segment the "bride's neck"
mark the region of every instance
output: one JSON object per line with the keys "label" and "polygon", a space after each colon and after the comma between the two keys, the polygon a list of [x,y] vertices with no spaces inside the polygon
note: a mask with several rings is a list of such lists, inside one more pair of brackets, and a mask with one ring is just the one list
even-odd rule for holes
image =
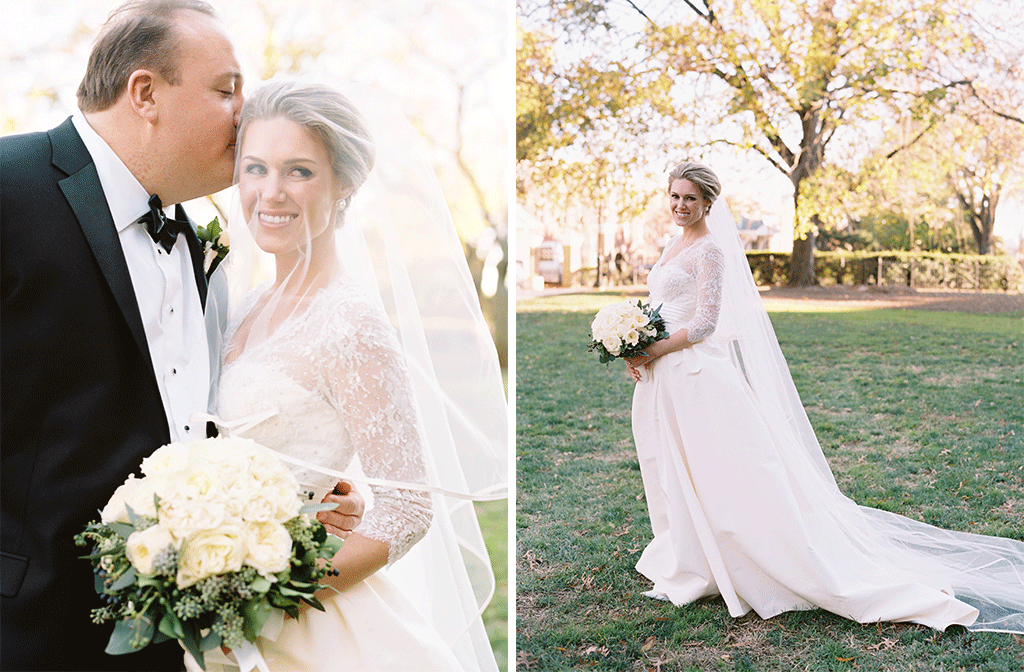
{"label": "bride's neck", "polygon": [[333,237],[326,236],[311,242],[308,256],[296,251],[275,255],[276,275],[273,289],[283,288],[284,295],[305,296],[327,285],[337,269]]}
{"label": "bride's neck", "polygon": [[683,246],[688,246],[694,243],[701,238],[710,233],[705,218],[701,218],[698,222],[690,226],[683,228],[680,239]]}

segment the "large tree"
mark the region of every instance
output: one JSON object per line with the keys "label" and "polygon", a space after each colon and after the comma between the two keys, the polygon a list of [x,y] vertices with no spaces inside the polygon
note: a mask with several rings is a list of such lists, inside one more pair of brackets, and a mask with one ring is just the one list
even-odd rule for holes
{"label": "large tree", "polygon": [[[797,215],[792,263],[792,284],[814,284],[813,254],[816,214],[800,207],[805,183],[827,160],[826,149],[833,143],[852,144],[868,142],[884,106],[894,103],[922,118],[934,113],[932,105],[951,89],[969,84],[981,59],[960,57],[985,51],[985,43],[976,36],[985,17],[969,14],[970,8],[950,0],[696,0],[644,7],[627,0],[649,23],[638,45],[636,64],[645,72],[659,69],[678,103],[673,116],[695,128],[692,145],[723,142],[758,154],[791,180]],[[579,25],[610,26],[609,1],[550,0],[551,15]]]}

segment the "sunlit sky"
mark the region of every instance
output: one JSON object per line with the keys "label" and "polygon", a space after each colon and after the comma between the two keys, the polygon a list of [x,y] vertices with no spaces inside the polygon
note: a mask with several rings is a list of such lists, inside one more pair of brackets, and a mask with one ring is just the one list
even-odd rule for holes
{"label": "sunlit sky", "polygon": [[[698,159],[710,164],[722,178],[724,194],[732,200],[756,204],[768,221],[780,227],[780,233],[773,241],[773,249],[787,249],[791,243],[793,214],[792,186],[789,180],[765,160],[752,152],[746,153],[719,149],[709,151],[702,157],[678,156],[677,161]],[[650,19],[657,23],[690,11],[679,0],[608,0],[607,18],[615,28],[618,38],[610,47],[623,51],[620,57],[630,60],[629,40],[621,40],[622,35],[639,35],[647,26],[647,19],[639,14],[637,7],[645,12]],[[1024,193],[1010,198],[1004,194],[997,210],[994,234],[1005,241],[1004,249],[1011,252],[1024,237]],[[571,59],[578,58],[579,48],[576,44],[563,42],[556,46],[556,53]],[[987,0],[979,0],[970,4],[971,12],[991,11],[992,3]],[[1022,35],[1011,35],[1008,39],[1024,39]],[[530,19],[524,24],[530,28]]]}
{"label": "sunlit sky", "polygon": [[[480,216],[469,189],[453,158],[459,87],[463,87],[463,153],[496,211],[507,199],[513,109],[511,7],[503,0],[302,0],[211,0],[234,39],[249,91],[260,81],[266,45],[300,45],[320,52],[315,59],[308,56],[300,62],[296,75],[318,72],[390,93],[433,148],[435,166],[461,231]],[[94,37],[119,0],[0,0],[0,133],[46,130],[60,123],[76,109],[75,95]]]}

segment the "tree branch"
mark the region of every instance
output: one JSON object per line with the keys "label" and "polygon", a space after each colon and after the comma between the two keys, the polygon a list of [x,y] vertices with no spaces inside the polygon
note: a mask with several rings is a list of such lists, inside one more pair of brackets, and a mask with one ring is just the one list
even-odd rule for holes
{"label": "tree branch", "polygon": [[689,0],[683,0],[697,15],[706,20],[709,24],[713,24],[715,21],[715,17],[710,8],[710,0],[705,0],[705,2],[707,13],[702,12]]}
{"label": "tree branch", "polygon": [[995,109],[977,92],[972,82],[969,81],[964,82],[968,87],[976,99],[987,109],[992,113],[1001,118],[1024,125],[1024,119],[1015,116]]}
{"label": "tree branch", "polygon": [[888,153],[885,157],[886,161],[892,158],[898,153],[914,145],[934,127],[938,120],[934,116],[931,121],[926,128],[925,128],[910,141]]}
{"label": "tree branch", "polygon": [[656,29],[658,28],[657,24],[642,10],[631,0],[625,0],[631,6],[644,18]]}

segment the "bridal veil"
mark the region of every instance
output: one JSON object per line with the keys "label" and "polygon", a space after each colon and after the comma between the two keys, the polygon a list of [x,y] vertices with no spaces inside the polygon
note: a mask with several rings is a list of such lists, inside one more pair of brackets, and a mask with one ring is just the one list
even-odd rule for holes
{"label": "bridal veil", "polygon": [[1007,538],[991,537],[941,529],[906,517],[856,504],[840,492],[803,407],[749,268],[733,219],[723,198],[713,205],[706,221],[724,254],[724,275],[721,310],[715,336],[727,345],[731,358],[759,404],[768,427],[786,461],[804,484],[815,483],[825,500],[815,504],[827,510],[840,529],[879,566],[912,570],[948,587],[958,599],[977,609],[980,615],[968,629],[980,631],[1024,632],[1024,543]]}
{"label": "bridal veil", "polygon": [[[329,130],[355,146],[365,147],[374,164],[356,193],[338,205],[344,220],[335,231],[335,255],[342,272],[379,304],[395,329],[409,370],[427,455],[427,490],[433,499],[434,520],[426,536],[387,572],[450,645],[466,669],[494,669],[494,659],[480,616],[494,592],[494,578],[472,501],[505,499],[508,495],[507,404],[498,359],[448,207],[433,170],[425,144],[399,110],[399,105],[377,91],[327,82],[352,102],[369,131],[372,141],[336,124]],[[253,276],[273,277],[273,264],[255,245],[236,195],[229,226],[231,251],[226,260],[232,280],[229,304],[237,310]],[[265,339],[282,315],[301,308],[274,292],[258,310],[248,337],[252,343]],[[283,285],[302,286],[316,267],[307,259]],[[274,82],[270,85],[298,89],[314,82]],[[364,484],[356,473],[346,475]]]}

